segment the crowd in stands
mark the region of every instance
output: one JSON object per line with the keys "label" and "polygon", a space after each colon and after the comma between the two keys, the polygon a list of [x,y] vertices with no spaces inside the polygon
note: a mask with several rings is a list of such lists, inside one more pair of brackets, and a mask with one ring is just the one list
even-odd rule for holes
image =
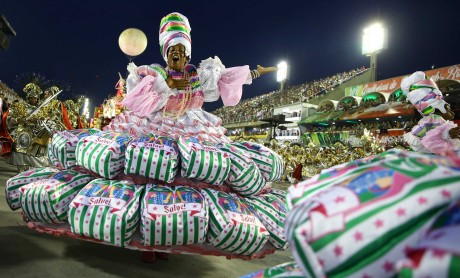
{"label": "crowd in stands", "polygon": [[318,80],[289,87],[281,91],[276,91],[252,98],[241,101],[238,105],[231,107],[223,107],[211,112],[222,119],[224,124],[239,122],[254,121],[258,119],[271,117],[272,113],[273,107],[297,103],[306,102],[312,98],[321,96],[327,93],[327,91],[353,78],[367,70],[365,67],[363,67],[340,73]]}

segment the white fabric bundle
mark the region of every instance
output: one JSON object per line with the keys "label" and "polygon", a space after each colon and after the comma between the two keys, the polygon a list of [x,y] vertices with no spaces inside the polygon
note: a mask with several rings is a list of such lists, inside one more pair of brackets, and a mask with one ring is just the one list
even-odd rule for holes
{"label": "white fabric bundle", "polygon": [[111,179],[123,171],[125,159],[125,150],[128,144],[133,138],[133,137],[127,134],[112,132],[114,131],[105,131],[97,134],[85,137],[78,142],[75,154],[76,154],[77,164],[106,178]]}
{"label": "white fabric bundle", "polygon": [[21,206],[27,218],[33,221],[53,223],[60,223],[66,221],[69,204],[82,188],[90,181],[94,178],[90,175],[71,170],[63,170],[52,175],[48,178],[33,182],[22,187],[21,188],[22,193],[20,197]]}
{"label": "white fabric bundle", "polygon": [[214,185],[221,185],[228,177],[230,170],[230,161],[227,155],[221,151],[222,144],[214,144],[200,140],[194,137],[180,137],[178,143],[181,156],[181,172],[183,177],[201,180]]}
{"label": "white fabric bundle", "polygon": [[206,238],[208,219],[208,207],[203,197],[197,190],[183,186],[179,186],[173,187],[148,184],[142,199],[141,216],[141,226],[140,230],[144,245],[150,246],[159,245],[179,245],[200,244],[204,242]]}
{"label": "white fabric bundle", "polygon": [[262,175],[266,181],[279,181],[283,173],[284,166],[282,157],[271,149],[259,144],[252,142],[246,141],[244,142],[237,142],[230,144],[244,151],[245,154],[252,158],[252,159],[260,170]]}
{"label": "white fabric bundle", "polygon": [[26,171],[22,172],[15,176],[7,180],[5,188],[5,193],[7,202],[11,209],[15,210],[21,207],[21,204],[19,199],[21,192],[20,188],[32,182],[48,178],[51,175],[59,171],[58,169],[49,167],[42,167],[38,168],[33,168]]}
{"label": "white fabric bundle", "polygon": [[148,135],[132,140],[129,144],[126,153],[125,168],[124,172],[127,174],[135,174],[158,180],[164,181],[169,183],[173,181],[178,172],[179,166],[179,150],[176,142],[169,138],[153,135]]}
{"label": "white fabric bundle", "polygon": [[59,165],[66,169],[76,165],[75,151],[77,144],[80,139],[94,134],[100,131],[98,129],[83,129],[69,130],[59,131],[54,134],[52,138],[51,142],[48,147],[50,159],[54,162],[55,161],[59,162]]}
{"label": "white fabric bundle", "polygon": [[69,207],[68,219],[73,233],[97,239],[119,246],[124,247],[128,245],[139,223],[139,217],[140,197],[142,193],[143,187],[135,185],[132,181],[107,180],[105,179],[96,179],[86,185],[73,200]]}
{"label": "white fabric bundle", "polygon": [[269,234],[264,226],[258,218],[253,206],[243,199],[232,193],[228,194],[211,189],[203,189],[201,192],[208,203],[210,211],[210,218],[209,229],[207,237],[210,244],[220,249],[233,253],[250,256],[261,250],[269,238]]}
{"label": "white fabric bundle", "polygon": [[247,156],[245,152],[235,147],[230,144],[226,144],[222,149],[228,156],[231,162],[231,170],[227,180],[227,182],[232,189],[236,192],[243,196],[247,197],[256,195],[261,192],[264,187],[266,182],[261,173],[259,169],[249,156]]}

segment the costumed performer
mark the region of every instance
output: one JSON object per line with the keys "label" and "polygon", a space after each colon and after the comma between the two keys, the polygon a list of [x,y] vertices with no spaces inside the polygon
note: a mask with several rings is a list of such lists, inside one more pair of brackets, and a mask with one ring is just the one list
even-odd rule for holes
{"label": "costumed performer", "polygon": [[136,67],[133,62],[128,65],[127,92],[126,96],[122,103],[129,110],[122,113],[111,122],[104,130],[127,130],[134,135],[139,135],[153,132],[159,135],[172,137],[177,140],[180,135],[195,136],[204,141],[219,142],[231,142],[225,135],[226,129],[221,126],[221,119],[212,114],[202,110],[203,102],[217,101],[220,96],[225,106],[236,106],[242,97],[242,84],[251,84],[252,80],[268,72],[276,71],[275,67],[265,67],[258,66],[256,70],[250,70],[248,66],[226,68],[217,57],[203,60],[198,69],[189,62],[191,58],[191,46],[190,25],[188,19],[180,13],[171,13],[163,18],[160,24],[159,36],[160,50],[163,57],[167,64],[165,68],[158,64],[147,65]]}
{"label": "costumed performer", "polygon": [[[128,109],[117,116],[103,129],[125,132],[138,136],[151,132],[161,136],[165,136],[178,140],[180,136],[194,136],[201,140],[216,143],[222,142],[226,143],[232,141],[225,136],[226,130],[221,124],[221,118],[202,110],[203,103],[216,101],[221,97],[225,106],[236,106],[242,97],[242,84],[251,84],[252,80],[268,72],[276,71],[276,67],[266,67],[258,66],[256,70],[251,71],[247,65],[238,67],[226,68],[218,57],[203,60],[198,69],[190,63],[192,50],[191,45],[190,25],[188,19],[180,13],[170,13],[161,20],[159,34],[160,51],[167,64],[166,68],[158,64],[145,65],[137,67],[133,62],[128,65],[129,75],[126,80],[127,94],[122,103]],[[167,254],[156,252],[143,252],[143,260],[147,262],[154,262],[156,258],[165,259]]]}
{"label": "costumed performer", "polygon": [[418,71],[403,79],[401,83],[401,88],[409,100],[415,107],[423,117],[412,129],[410,133],[405,133],[404,138],[414,151],[433,153],[439,155],[444,155],[453,152],[458,152],[460,149],[460,128],[453,122],[454,114],[451,110],[449,104],[444,101],[442,93],[434,81],[426,78],[424,72]]}

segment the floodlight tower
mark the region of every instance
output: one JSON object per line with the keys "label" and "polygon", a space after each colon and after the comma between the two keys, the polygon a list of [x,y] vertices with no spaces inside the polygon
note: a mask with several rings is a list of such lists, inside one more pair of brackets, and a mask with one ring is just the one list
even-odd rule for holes
{"label": "floodlight tower", "polygon": [[285,82],[287,78],[287,69],[288,67],[286,62],[284,60],[277,65],[277,82],[281,83],[280,84],[280,92],[282,92],[283,91]]}
{"label": "floodlight tower", "polygon": [[362,54],[370,57],[371,82],[376,81],[377,77],[377,54],[381,52],[382,50],[387,49],[387,31],[381,23],[375,23],[364,29],[363,33],[362,48]]}

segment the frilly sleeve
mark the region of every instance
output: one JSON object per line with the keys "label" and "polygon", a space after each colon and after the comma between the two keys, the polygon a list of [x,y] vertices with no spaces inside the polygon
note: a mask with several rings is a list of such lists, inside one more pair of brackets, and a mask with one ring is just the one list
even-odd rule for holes
{"label": "frilly sleeve", "polygon": [[425,136],[421,140],[422,145],[431,152],[438,155],[442,155],[458,150],[460,147],[460,141],[457,139],[452,139],[449,134],[449,131],[453,128],[457,127],[457,125],[450,121],[446,121],[443,124],[433,129],[428,131]]}
{"label": "frilly sleeve", "polygon": [[129,75],[127,79],[127,93],[125,98],[122,102],[128,109],[132,111],[138,116],[146,116],[161,109],[166,103],[170,96],[178,93],[174,90],[170,89],[165,80],[167,76],[161,70],[161,66],[155,65],[136,67],[134,63],[130,63],[128,66]]}
{"label": "frilly sleeve", "polygon": [[201,62],[198,71],[200,78],[201,85],[204,95],[204,101],[207,102],[217,101],[220,95],[225,106],[234,106],[238,104],[242,95],[242,84],[251,84],[252,80],[250,77],[250,73],[249,66],[226,68],[225,67],[217,56],[213,58],[209,58]]}

